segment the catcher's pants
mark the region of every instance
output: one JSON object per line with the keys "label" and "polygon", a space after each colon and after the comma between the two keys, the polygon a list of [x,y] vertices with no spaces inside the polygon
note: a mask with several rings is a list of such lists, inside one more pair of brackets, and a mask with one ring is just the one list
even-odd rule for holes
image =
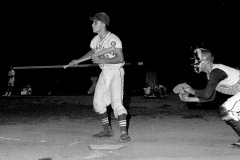
{"label": "catcher's pants", "polygon": [[111,105],[113,109],[115,117],[119,117],[118,116],[123,114],[127,114],[127,112],[125,108],[122,103],[123,97],[124,74],[124,70],[123,68],[119,68],[119,69],[110,70],[106,69],[103,69],[99,77],[95,90],[93,102],[94,109],[97,113],[102,114],[106,112],[107,110],[107,106]]}
{"label": "catcher's pants", "polygon": [[228,114],[227,116],[223,117],[223,120],[231,120],[240,121],[240,92],[237,93],[233,96],[231,98],[227,99],[227,101],[223,103],[222,107],[225,109]]}

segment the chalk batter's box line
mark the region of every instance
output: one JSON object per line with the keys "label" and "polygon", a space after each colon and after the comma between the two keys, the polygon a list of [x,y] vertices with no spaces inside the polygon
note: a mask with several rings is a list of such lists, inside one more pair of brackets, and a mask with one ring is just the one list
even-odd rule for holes
{"label": "chalk batter's box line", "polygon": [[[24,66],[14,67],[12,68],[16,70],[19,69],[50,69],[59,68],[63,68],[64,65],[54,65],[50,66]],[[96,67],[99,65],[97,64],[83,64],[76,66],[77,67]],[[138,65],[143,65],[143,62],[138,62]],[[125,63],[125,65],[131,65],[131,63]]]}

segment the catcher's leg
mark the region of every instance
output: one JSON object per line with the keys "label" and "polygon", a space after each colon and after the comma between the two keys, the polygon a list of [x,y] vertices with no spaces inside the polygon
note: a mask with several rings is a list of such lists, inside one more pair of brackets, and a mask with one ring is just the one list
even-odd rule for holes
{"label": "catcher's leg", "polygon": [[[232,127],[232,128],[238,135],[240,137],[240,122],[238,121],[233,120],[229,120],[225,122]],[[240,139],[238,141],[231,144],[232,147],[235,148],[240,148]]]}
{"label": "catcher's leg", "polygon": [[231,126],[234,131],[240,136],[240,92],[238,93],[237,93],[233,96],[232,97],[227,99],[227,101],[218,109],[220,109],[220,113],[222,117],[223,120],[226,121],[227,124]]}
{"label": "catcher's leg", "polygon": [[226,123],[227,124],[232,127],[232,129],[236,132],[239,137],[240,137],[240,121],[237,121],[237,120],[233,118],[232,113],[224,108],[225,107],[221,107],[219,108],[220,114],[222,117],[222,118]]}
{"label": "catcher's leg", "polygon": [[238,121],[233,120],[229,120],[224,122],[226,122],[226,124],[227,124],[232,127],[232,128],[238,135],[240,138],[240,122]]}

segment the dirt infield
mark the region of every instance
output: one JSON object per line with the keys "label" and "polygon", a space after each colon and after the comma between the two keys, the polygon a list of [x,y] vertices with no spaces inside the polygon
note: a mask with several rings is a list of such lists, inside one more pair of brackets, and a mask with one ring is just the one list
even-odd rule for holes
{"label": "dirt infield", "polygon": [[90,136],[97,132],[99,132],[102,128],[99,118],[94,112],[92,108],[92,96],[86,96],[23,96],[1,97],[0,100],[0,160],[84,160],[88,159],[101,160],[132,160],[136,159],[147,160],[213,160],[217,159],[220,160],[235,160],[240,157],[240,150],[231,148],[230,144],[238,140],[238,136],[234,133],[232,129],[223,122],[219,116],[217,110],[195,109],[188,109],[185,103],[181,102],[176,95],[170,93],[167,97],[160,99],[146,99],[142,97],[125,97],[124,104],[128,108],[130,121],[129,131],[132,141],[125,143],[126,147],[118,150],[90,150],[88,144],[103,144],[116,143],[119,137],[119,128],[117,120],[112,115],[112,125],[115,133],[114,137],[103,139],[95,139]]}

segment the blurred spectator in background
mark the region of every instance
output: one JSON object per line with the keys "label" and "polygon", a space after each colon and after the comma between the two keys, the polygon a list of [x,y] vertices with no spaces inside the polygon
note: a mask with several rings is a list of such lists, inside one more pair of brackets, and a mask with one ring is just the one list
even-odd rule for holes
{"label": "blurred spectator in background", "polygon": [[159,92],[160,92],[162,97],[165,96],[167,96],[167,88],[164,86],[160,84],[159,83],[158,89],[159,87]]}
{"label": "blurred spectator in background", "polygon": [[90,95],[93,95],[94,93],[97,82],[98,78],[97,76],[92,76],[91,78],[92,84],[87,93]]}
{"label": "blurred spectator in background", "polygon": [[148,83],[146,83],[144,89],[143,87],[144,93],[144,97],[156,97],[154,93],[154,92],[153,88],[152,90]]}
{"label": "blurred spectator in background", "polygon": [[32,95],[32,91],[31,86],[30,84],[26,84],[28,85],[24,86],[21,92],[21,95]]}
{"label": "blurred spectator in background", "polygon": [[157,97],[162,97],[167,96],[167,88],[166,87],[162,85],[157,82],[157,83],[154,88],[154,92]]}
{"label": "blurred spectator in background", "polygon": [[6,93],[2,96],[11,96],[15,81],[15,71],[14,71],[12,66],[10,66],[10,69],[8,73],[8,78],[9,76],[8,81],[8,87]]}

